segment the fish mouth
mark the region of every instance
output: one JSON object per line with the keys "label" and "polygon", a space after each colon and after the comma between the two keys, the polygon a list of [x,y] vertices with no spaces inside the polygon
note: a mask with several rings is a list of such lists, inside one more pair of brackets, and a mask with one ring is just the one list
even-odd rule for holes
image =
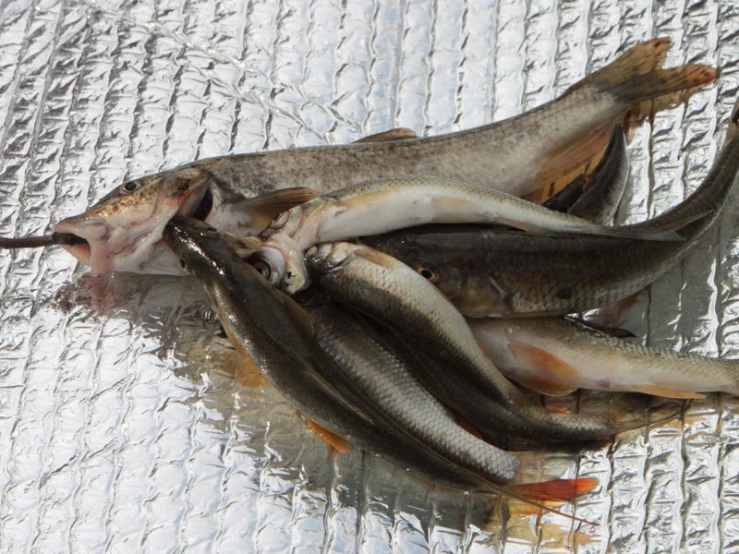
{"label": "fish mouth", "polygon": [[62,221],[56,225],[55,232],[73,235],[83,240],[75,244],[66,244],[61,247],[72,255],[83,264],[89,266],[94,276],[113,270],[113,264],[109,258],[107,240],[111,233],[110,228],[104,223],[100,222],[84,224],[77,224],[71,221]]}
{"label": "fish mouth", "polygon": [[206,187],[199,202],[194,202],[189,213],[182,214],[200,221],[205,221],[212,210],[214,201],[213,200],[213,193],[210,187]]}

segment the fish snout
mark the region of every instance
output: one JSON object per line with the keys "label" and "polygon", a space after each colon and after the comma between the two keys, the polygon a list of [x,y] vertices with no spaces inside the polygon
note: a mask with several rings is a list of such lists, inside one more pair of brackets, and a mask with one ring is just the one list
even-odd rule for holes
{"label": "fish snout", "polygon": [[111,234],[110,228],[104,222],[96,221],[77,221],[77,218],[69,218],[58,223],[54,229],[55,233],[71,234],[84,240],[80,243],[61,245],[64,249],[85,265],[89,266],[92,274],[97,275],[113,271],[113,265],[109,255],[108,240]]}

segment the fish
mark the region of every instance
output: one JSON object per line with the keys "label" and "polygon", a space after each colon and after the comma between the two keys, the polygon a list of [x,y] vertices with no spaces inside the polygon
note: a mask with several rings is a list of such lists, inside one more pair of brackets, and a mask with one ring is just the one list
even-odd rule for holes
{"label": "fish", "polygon": [[[164,241],[185,271],[197,279],[203,288],[227,335],[246,362],[260,370],[275,388],[305,416],[322,427],[369,451],[383,455],[403,467],[412,469],[416,475],[442,485],[489,493],[501,494],[553,512],[558,512],[529,498],[547,498],[569,487],[573,497],[594,487],[592,480],[557,480],[535,484],[506,486],[486,479],[451,462],[399,427],[359,391],[315,340],[313,325],[304,309],[288,296],[276,289],[249,264],[242,260],[245,251],[238,252],[232,248],[232,240],[205,223],[175,217],[164,227]],[[513,471],[498,476],[503,484],[513,479]]]}
{"label": "fish", "polygon": [[620,124],[615,128],[608,146],[596,168],[590,174],[581,174],[559,191],[542,203],[544,207],[569,214],[602,225],[611,225],[630,177],[630,163],[627,148],[627,143],[623,128]]}
{"label": "fish", "polygon": [[309,285],[302,253],[317,243],[332,242],[378,234],[394,230],[434,223],[452,224],[473,223],[507,225],[535,233],[578,233],[595,235],[642,238],[646,240],[668,241],[681,238],[671,229],[681,223],[672,221],[667,225],[653,224],[647,227],[607,227],[549,209],[507,194],[458,181],[431,177],[407,177],[362,184],[320,196],[280,214],[259,236],[266,241],[260,255],[270,267],[271,280],[291,295]]}
{"label": "fish", "polygon": [[[467,317],[521,317],[570,314],[605,306],[636,293],[670,270],[690,249],[716,220],[735,182],[739,166],[739,134],[734,134],[725,144],[704,181],[686,200],[659,216],[630,227],[645,228],[685,222],[676,232],[683,238],[682,242],[660,242],[623,238],[576,235],[545,235],[473,226],[446,227],[438,226],[406,230],[375,237],[363,237],[362,242],[404,262],[430,281]],[[736,110],[729,126],[730,132],[737,124]]]}
{"label": "fish", "polygon": [[496,478],[497,474],[489,475],[490,467],[500,467],[510,474],[520,466],[515,456],[492,446],[463,429],[445,407],[440,404],[413,376],[403,361],[389,349],[365,326],[331,303],[323,302],[316,305],[304,306],[314,328],[316,341],[333,359],[352,382],[364,391],[375,404],[397,423],[431,448],[460,466],[492,479]]}
{"label": "fish", "polygon": [[[718,71],[696,64],[661,70],[670,41],[663,38],[639,44],[607,66],[580,81],[559,99],[517,117],[474,129],[434,137],[414,138],[409,130],[393,130],[371,136],[361,143],[226,156],[194,162],[162,173],[132,180],[117,187],[86,212],[60,221],[53,231],[80,237],[87,243],[62,245],[95,275],[113,271],[182,275],[174,257],[161,243],[161,228],[172,216],[192,216],[227,232],[244,236],[260,232],[263,216],[255,217],[249,203],[252,198],[289,187],[299,191],[313,190],[320,194],[363,182],[408,175],[430,174],[494,188],[517,195],[568,173],[604,147],[613,124],[633,103],[714,82]],[[287,192],[287,198],[275,198],[284,208],[286,199],[300,204],[300,195]]]}
{"label": "fish", "polygon": [[[515,386],[502,375],[482,351],[461,314],[429,283],[416,272],[393,258],[365,246],[342,242],[322,244],[309,250],[306,257],[312,278],[319,289],[331,300],[351,307],[393,328],[405,338],[413,348],[435,358],[443,367],[444,385],[465,393],[454,396],[453,401],[463,398],[464,403],[469,402],[468,391],[475,391],[476,397],[484,395],[489,410],[505,415],[512,425],[504,431],[525,438],[547,437],[556,440],[597,440],[611,438],[614,434],[614,423],[609,416],[585,416],[556,414],[530,404]],[[497,425],[502,419],[498,418],[487,425]],[[468,414],[460,410],[463,416],[469,419]]]}
{"label": "fish", "polygon": [[636,342],[613,337],[576,322],[562,318],[488,319],[468,319],[469,326],[498,368],[509,378],[535,391],[552,396],[564,396],[578,389],[636,392],[669,398],[687,399],[704,397],[705,393],[718,392],[739,395],[739,360],[718,359],[644,346]]}
{"label": "fish", "polygon": [[209,171],[219,179],[230,183],[238,190],[261,194],[285,186],[305,186],[323,193],[360,183],[400,176],[429,175],[464,181],[474,185],[490,187],[519,197],[571,172],[605,148],[613,126],[631,107],[650,99],[713,82],[719,72],[704,65],[690,64],[668,69],[661,69],[671,43],[669,38],[657,38],[634,46],[609,64],[573,85],[562,96],[533,110],[509,119],[476,128],[437,136],[396,141],[313,147],[230,156],[196,162],[191,166]]}

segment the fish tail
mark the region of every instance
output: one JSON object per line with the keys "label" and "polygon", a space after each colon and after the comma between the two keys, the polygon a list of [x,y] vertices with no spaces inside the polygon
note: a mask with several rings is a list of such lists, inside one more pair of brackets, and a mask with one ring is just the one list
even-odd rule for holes
{"label": "fish tail", "polygon": [[718,71],[708,66],[697,64],[690,64],[668,69],[661,69],[671,44],[670,38],[657,38],[637,45],[627,51],[614,61],[570,87],[569,92],[588,85],[593,85],[606,91],[611,91],[627,107],[652,99],[684,90],[709,84],[718,77]]}
{"label": "fish tail", "polygon": [[613,88],[631,79],[636,75],[643,75],[662,68],[672,41],[668,38],[664,37],[650,40],[639,44],[630,49],[609,64],[587,76],[570,87],[567,92],[575,90],[589,84],[596,84],[606,88]]}
{"label": "fish tail", "polygon": [[707,85],[715,81],[719,74],[719,70],[700,64],[689,64],[665,70],[657,70],[649,73],[633,76],[610,90],[624,106],[632,106],[642,102],[690,88]]}
{"label": "fish tail", "polygon": [[598,524],[572,515],[566,514],[546,503],[557,503],[570,502],[582,495],[592,491],[598,484],[597,479],[587,478],[580,479],[547,481],[540,483],[534,483],[518,485],[490,485],[488,490],[478,491],[485,493],[494,493],[519,502],[542,511],[552,513],[583,524],[598,526]]}
{"label": "fish tail", "polygon": [[532,500],[543,502],[570,502],[583,495],[593,491],[598,486],[599,482],[596,478],[577,478],[575,479],[564,479],[554,480],[537,483],[532,483],[516,485],[510,485],[509,487],[518,493]]}

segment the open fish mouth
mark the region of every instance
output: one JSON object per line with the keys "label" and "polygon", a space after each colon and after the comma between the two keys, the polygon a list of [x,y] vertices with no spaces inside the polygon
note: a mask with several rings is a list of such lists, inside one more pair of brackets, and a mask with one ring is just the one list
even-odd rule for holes
{"label": "open fish mouth", "polygon": [[61,246],[89,269],[94,276],[116,271],[148,272],[181,274],[175,259],[167,255],[168,251],[159,247],[164,227],[174,216],[185,216],[203,220],[207,218],[213,208],[213,194],[210,188],[210,174],[202,172],[193,178],[179,179],[183,183],[173,190],[146,197],[141,203],[123,201],[117,206],[110,204],[59,222],[55,228],[55,233],[68,235],[71,239]]}

